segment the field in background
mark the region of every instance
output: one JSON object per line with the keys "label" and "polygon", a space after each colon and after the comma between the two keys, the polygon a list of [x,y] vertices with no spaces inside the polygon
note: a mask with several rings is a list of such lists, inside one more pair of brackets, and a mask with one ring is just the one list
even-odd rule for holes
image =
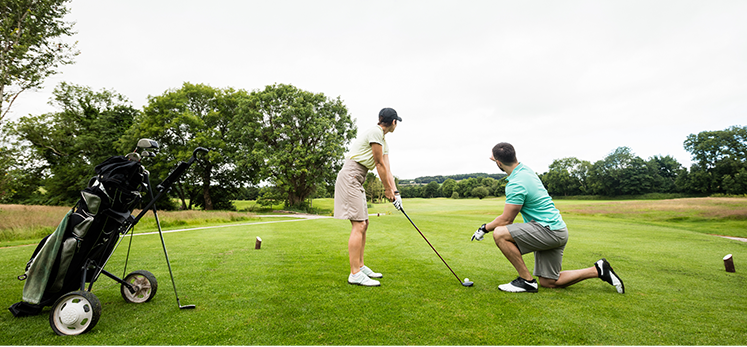
{"label": "field in background", "polygon": [[[684,199],[607,201],[593,200],[555,200],[556,205],[565,217],[574,216],[590,216],[629,220],[656,225],[675,225],[695,231],[704,233],[747,238],[747,198],[682,198]],[[70,207],[48,206],[0,205],[0,247],[18,244],[40,239],[53,231]],[[159,211],[162,228],[167,229],[213,225],[236,222],[246,222],[257,220],[257,214],[278,214],[283,205],[273,206],[263,210],[253,201],[235,201],[237,211]],[[439,198],[437,203],[427,209],[433,210],[437,208],[446,211],[468,209],[488,215],[497,215],[505,201],[501,198],[483,199],[453,199]],[[331,216],[334,204],[333,199],[314,199],[312,207],[320,215]],[[136,227],[136,232],[148,232],[157,229],[152,213],[147,213]],[[369,213],[391,213],[395,211],[389,203],[369,205]],[[427,206],[429,199],[405,199],[405,211],[410,206]]]}

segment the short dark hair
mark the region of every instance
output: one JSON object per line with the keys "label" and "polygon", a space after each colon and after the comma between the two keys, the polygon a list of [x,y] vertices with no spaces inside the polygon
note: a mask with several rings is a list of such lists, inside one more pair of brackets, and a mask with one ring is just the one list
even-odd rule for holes
{"label": "short dark hair", "polygon": [[515,164],[517,162],[515,148],[509,143],[505,142],[501,142],[494,146],[492,150],[493,155],[494,159],[495,159],[507,165]]}

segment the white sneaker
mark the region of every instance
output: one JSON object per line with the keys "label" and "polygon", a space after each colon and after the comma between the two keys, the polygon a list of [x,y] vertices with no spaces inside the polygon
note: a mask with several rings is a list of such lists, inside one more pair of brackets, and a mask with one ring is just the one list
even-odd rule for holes
{"label": "white sneaker", "polygon": [[367,275],[370,278],[382,278],[383,276],[383,274],[375,272],[366,266],[365,265],[360,268],[360,271]]}
{"label": "white sneaker", "polygon": [[351,284],[371,287],[372,286],[380,286],[380,282],[370,278],[365,274],[361,271],[355,274],[350,274],[348,278],[348,283]]}
{"label": "white sneaker", "polygon": [[497,287],[502,291],[516,293],[526,292],[531,293],[538,293],[538,284],[535,278],[531,282],[524,279],[519,276],[516,279],[509,283],[500,285]]}

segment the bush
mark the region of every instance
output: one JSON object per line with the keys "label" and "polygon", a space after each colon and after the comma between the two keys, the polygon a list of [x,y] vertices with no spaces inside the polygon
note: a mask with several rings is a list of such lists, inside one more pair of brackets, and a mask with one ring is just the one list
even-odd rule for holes
{"label": "bush", "polygon": [[487,188],[483,186],[479,186],[474,188],[471,190],[471,195],[480,199],[482,199],[488,196],[489,192]]}
{"label": "bush", "polygon": [[454,191],[451,196],[452,199],[459,199],[459,193],[455,191]]}

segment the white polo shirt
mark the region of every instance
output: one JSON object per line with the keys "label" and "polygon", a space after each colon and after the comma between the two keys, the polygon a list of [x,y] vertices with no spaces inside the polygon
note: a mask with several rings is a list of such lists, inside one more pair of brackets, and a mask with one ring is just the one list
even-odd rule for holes
{"label": "white polo shirt", "polygon": [[346,157],[355,161],[365,166],[370,170],[375,170],[375,161],[373,156],[373,152],[371,147],[371,143],[375,143],[380,144],[383,148],[383,154],[388,155],[389,153],[387,144],[384,135],[384,130],[378,125],[367,130],[363,133],[354,141],[348,154]]}

